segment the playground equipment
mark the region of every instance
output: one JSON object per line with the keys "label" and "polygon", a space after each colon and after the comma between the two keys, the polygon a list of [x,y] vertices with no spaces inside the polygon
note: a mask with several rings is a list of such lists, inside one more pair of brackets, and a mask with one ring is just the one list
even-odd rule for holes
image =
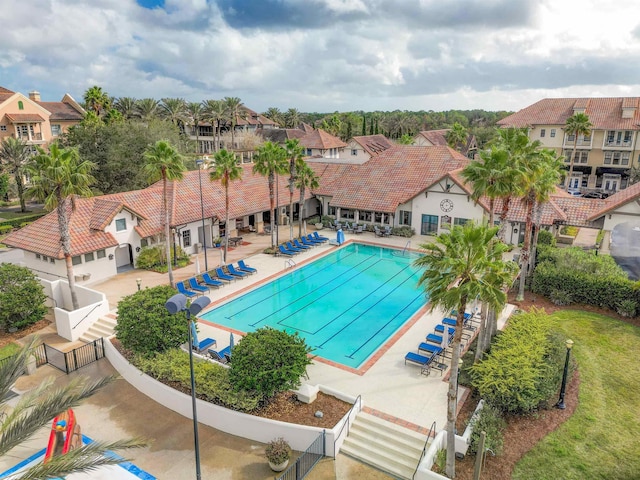
{"label": "playground equipment", "polygon": [[76,421],[74,413],[72,409],[68,409],[67,411],[60,414],[53,419],[52,426],[44,459],[45,464],[52,458],[66,453],[82,445],[82,438],[80,425]]}

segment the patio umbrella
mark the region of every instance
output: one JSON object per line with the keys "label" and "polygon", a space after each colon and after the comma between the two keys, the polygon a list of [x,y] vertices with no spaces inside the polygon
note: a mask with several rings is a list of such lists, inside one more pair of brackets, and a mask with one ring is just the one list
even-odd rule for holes
{"label": "patio umbrella", "polygon": [[196,269],[196,275],[199,275],[200,273],[200,265],[198,256],[196,254],[196,263],[195,261]]}
{"label": "patio umbrella", "polygon": [[190,326],[192,334],[192,346],[196,348],[199,344],[196,326],[194,321],[190,321]]}
{"label": "patio umbrella", "polygon": [[232,352],[234,345],[234,336],[232,332],[230,334],[230,352]]}
{"label": "patio umbrella", "polygon": [[337,233],[337,237],[336,240],[339,245],[340,245],[345,242],[344,231],[343,233],[342,229],[339,229]]}
{"label": "patio umbrella", "polygon": [[449,327],[446,325],[444,325],[444,329],[442,335],[441,347],[444,351],[448,346],[449,332]]}

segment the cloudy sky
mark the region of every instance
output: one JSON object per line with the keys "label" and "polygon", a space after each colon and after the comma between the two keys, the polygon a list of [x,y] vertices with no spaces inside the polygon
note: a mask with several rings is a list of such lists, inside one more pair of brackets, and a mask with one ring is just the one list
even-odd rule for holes
{"label": "cloudy sky", "polygon": [[545,97],[574,96],[640,96],[640,20],[636,0],[136,0],[33,0],[11,2],[11,8],[0,7],[0,85],[15,91],[40,90],[43,100],[58,100],[67,92],[80,100],[85,89],[97,84],[114,97],[183,97],[191,101],[236,96],[251,108],[262,112],[271,106],[321,112],[356,110],[437,110],[458,109],[517,110]]}

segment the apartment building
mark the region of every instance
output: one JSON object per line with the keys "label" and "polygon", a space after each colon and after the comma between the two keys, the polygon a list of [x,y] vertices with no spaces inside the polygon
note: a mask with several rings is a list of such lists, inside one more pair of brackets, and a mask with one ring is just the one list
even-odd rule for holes
{"label": "apartment building", "polygon": [[617,98],[566,98],[544,99],[509,116],[498,122],[498,126],[527,128],[531,139],[540,141],[545,147],[554,149],[563,156],[568,171],[576,138],[563,130],[568,118],[576,113],[585,113],[594,127],[588,136],[578,135],[572,178],[565,178],[565,186],[582,191],[599,191],[611,194],[629,186],[629,171],[631,167],[638,167],[640,160],[640,143],[638,138],[640,130],[640,97],[619,97]]}

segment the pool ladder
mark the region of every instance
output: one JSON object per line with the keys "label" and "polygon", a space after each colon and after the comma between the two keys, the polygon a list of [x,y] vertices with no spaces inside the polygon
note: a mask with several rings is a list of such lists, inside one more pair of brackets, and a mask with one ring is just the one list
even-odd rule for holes
{"label": "pool ladder", "polygon": [[404,256],[406,255],[408,250],[410,247],[411,241],[408,241],[405,246],[402,252],[403,257]]}
{"label": "pool ladder", "polygon": [[296,265],[295,261],[291,259],[287,259],[286,261],[285,259],[285,269],[290,268],[294,268]]}

